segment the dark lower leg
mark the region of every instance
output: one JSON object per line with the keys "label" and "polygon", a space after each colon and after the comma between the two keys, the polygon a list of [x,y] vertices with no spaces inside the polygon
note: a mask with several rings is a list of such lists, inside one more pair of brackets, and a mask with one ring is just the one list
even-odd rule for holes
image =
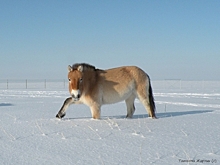
{"label": "dark lower leg", "polygon": [[70,97],[66,99],[63,104],[60,110],[56,116],[56,117],[60,119],[64,117],[66,113],[65,113],[67,108],[68,108],[71,103],[73,103],[73,101],[72,97]]}

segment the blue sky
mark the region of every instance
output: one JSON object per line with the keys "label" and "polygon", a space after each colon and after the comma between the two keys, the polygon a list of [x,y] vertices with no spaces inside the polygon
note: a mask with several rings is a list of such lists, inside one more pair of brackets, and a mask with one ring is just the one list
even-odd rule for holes
{"label": "blue sky", "polygon": [[137,65],[146,71],[153,80],[173,79],[192,80],[220,80],[220,0],[184,0],[180,1],[174,0],[135,0],[131,1],[127,0],[68,0],[57,1],[55,0],[34,0],[30,1],[26,0],[9,0],[0,2],[0,79],[37,78],[59,79],[66,78],[67,74],[67,65],[79,62],[86,62],[95,65],[96,67],[105,69],[125,65]]}

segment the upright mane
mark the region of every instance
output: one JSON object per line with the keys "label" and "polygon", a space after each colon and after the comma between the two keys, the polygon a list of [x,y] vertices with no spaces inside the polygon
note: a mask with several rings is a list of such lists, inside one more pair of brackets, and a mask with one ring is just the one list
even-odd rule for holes
{"label": "upright mane", "polygon": [[92,71],[96,71],[97,69],[93,66],[89,64],[83,63],[75,63],[77,64],[73,64],[72,67],[73,70],[77,70],[78,67],[81,66],[83,67],[83,71],[88,71],[88,70]]}

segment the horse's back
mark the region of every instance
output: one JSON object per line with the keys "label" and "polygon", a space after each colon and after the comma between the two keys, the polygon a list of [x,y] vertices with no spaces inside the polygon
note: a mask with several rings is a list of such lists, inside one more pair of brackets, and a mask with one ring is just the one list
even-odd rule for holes
{"label": "horse's back", "polygon": [[102,75],[105,80],[111,80],[121,82],[125,82],[133,80],[134,81],[139,81],[144,80],[149,77],[148,76],[143,70],[136,66],[125,66],[116,68],[109,69],[104,71]]}

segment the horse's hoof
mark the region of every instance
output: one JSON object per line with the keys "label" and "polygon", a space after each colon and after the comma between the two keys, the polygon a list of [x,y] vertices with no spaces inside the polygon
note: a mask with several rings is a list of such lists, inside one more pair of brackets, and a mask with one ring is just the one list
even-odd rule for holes
{"label": "horse's hoof", "polygon": [[56,118],[60,119],[64,117],[65,115],[66,114],[62,114],[61,117],[58,113],[56,116]]}
{"label": "horse's hoof", "polygon": [[127,115],[126,118],[128,119],[132,119],[133,116],[129,115]]}
{"label": "horse's hoof", "polygon": [[57,113],[56,118],[62,119],[61,118]]}

